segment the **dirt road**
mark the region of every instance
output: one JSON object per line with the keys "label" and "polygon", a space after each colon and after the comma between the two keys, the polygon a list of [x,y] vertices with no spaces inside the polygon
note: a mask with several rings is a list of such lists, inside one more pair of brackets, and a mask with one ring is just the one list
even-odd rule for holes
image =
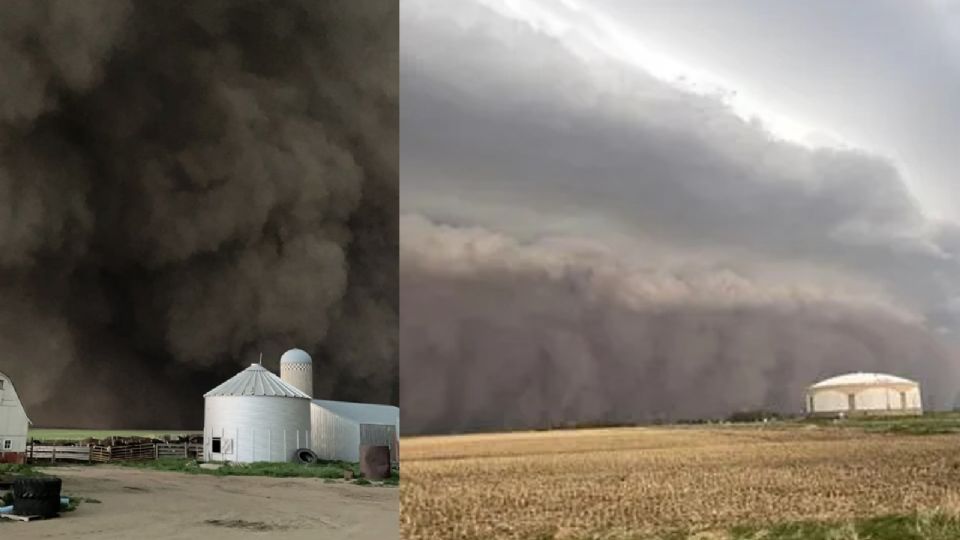
{"label": "dirt road", "polygon": [[45,471],[63,478],[63,494],[94,499],[101,503],[82,502],[78,509],[54,519],[25,523],[0,520],[0,538],[7,540],[71,539],[124,540],[174,539],[206,540],[255,538],[314,539],[399,539],[398,488],[359,486],[342,483],[327,483],[318,479],[247,477],[223,477],[143,470],[112,466],[88,467],[59,467]]}

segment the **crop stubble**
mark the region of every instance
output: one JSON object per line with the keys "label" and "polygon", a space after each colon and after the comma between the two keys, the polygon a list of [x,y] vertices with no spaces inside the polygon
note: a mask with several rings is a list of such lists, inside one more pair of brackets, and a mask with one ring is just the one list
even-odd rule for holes
{"label": "crop stubble", "polygon": [[404,539],[474,538],[637,537],[675,529],[712,530],[739,524],[807,519],[838,519],[957,506],[960,496],[960,435],[911,436],[865,433],[861,431],[814,427],[783,429],[733,428],[641,428],[416,438],[404,440],[404,479],[401,486],[401,529]]}

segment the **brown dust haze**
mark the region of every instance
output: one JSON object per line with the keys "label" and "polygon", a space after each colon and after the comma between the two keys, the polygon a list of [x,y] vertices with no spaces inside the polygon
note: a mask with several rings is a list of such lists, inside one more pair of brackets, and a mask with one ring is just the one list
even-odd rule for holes
{"label": "brown dust haze", "polygon": [[274,369],[282,351],[296,345],[314,354],[317,397],[398,403],[398,177],[398,33],[396,4],[373,1],[208,1],[43,0],[0,2],[0,215],[0,369],[11,376],[34,424],[52,426],[195,428],[200,424],[201,394],[264,353],[264,364]]}

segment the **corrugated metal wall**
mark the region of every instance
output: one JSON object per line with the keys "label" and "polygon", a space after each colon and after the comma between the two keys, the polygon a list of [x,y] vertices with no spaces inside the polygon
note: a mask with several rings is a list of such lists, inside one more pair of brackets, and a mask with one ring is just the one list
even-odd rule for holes
{"label": "corrugated metal wall", "polygon": [[338,415],[327,409],[314,405],[311,409],[312,450],[317,454],[320,459],[358,462],[360,441],[359,424],[351,420]]}
{"label": "corrugated metal wall", "polygon": [[[205,398],[204,436],[204,458],[209,461],[228,461],[246,463],[258,461],[284,462],[293,460],[295,449],[310,447],[310,401],[305,398],[254,396],[214,396]],[[218,455],[212,452],[212,440],[215,436],[220,438],[221,451]]]}
{"label": "corrugated metal wall", "polygon": [[399,430],[399,408],[390,406],[319,400],[314,400],[311,409],[312,450],[322,459],[355,462],[359,461],[359,447],[362,442],[362,432],[371,442],[362,444],[390,445],[392,456],[398,456],[397,439],[396,435]]}

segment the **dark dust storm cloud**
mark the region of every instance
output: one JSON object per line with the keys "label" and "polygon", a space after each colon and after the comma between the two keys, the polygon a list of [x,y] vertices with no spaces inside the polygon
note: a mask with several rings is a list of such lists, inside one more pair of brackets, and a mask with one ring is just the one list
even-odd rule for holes
{"label": "dark dust storm cloud", "polygon": [[280,352],[296,345],[314,354],[317,396],[397,404],[398,234],[398,95],[397,6],[387,1],[48,1],[0,2],[0,230],[0,369],[12,377],[35,425],[198,427],[202,410],[201,394],[264,353],[264,363],[275,370]]}
{"label": "dark dust storm cloud", "polygon": [[814,381],[848,370],[893,372],[922,381],[926,405],[947,406],[955,397],[958,371],[951,354],[913,317],[863,291],[842,292],[849,284],[826,288],[821,281],[776,288],[715,265],[632,267],[613,255],[576,256],[568,250],[524,244],[475,230],[470,233],[407,216],[402,217],[401,298],[404,308],[400,327],[404,423],[411,433],[441,433],[530,428],[598,423],[625,423],[723,417],[734,411],[763,409],[789,413],[802,412],[804,389]]}

